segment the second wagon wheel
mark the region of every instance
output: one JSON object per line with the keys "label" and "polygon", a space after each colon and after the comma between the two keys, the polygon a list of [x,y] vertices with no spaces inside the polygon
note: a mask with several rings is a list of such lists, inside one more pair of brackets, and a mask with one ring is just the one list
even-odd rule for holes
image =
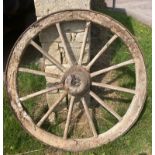
{"label": "second wagon wheel", "polygon": [[[67,11],[63,11],[49,15],[33,24],[23,33],[16,43],[13,49],[8,62],[6,73],[7,90],[10,97],[12,107],[18,119],[24,128],[33,136],[44,143],[57,148],[72,151],[79,151],[91,149],[102,145],[112,141],[128,131],[137,119],[143,107],[146,95],[146,72],[143,58],[140,50],[132,35],[119,23],[106,15],[91,11],[85,10],[71,10]],[[69,68],[62,65],[61,62],[57,61],[54,56],[48,54],[39,44],[36,39],[40,32],[52,25],[56,27],[60,36],[62,42],[70,65]],[[72,21],[80,21],[84,22],[86,26],[83,41],[78,60],[73,62],[72,55],[68,50],[62,32],[61,25],[66,22],[70,22]],[[60,70],[60,75],[56,74],[54,70],[48,73],[46,73],[37,69],[30,69],[29,65],[25,68],[21,67],[22,62],[29,46],[33,47]],[[61,96],[45,111],[41,115],[38,120],[32,117],[32,113],[36,110],[35,105],[29,106],[30,112],[26,107],[25,102],[39,96],[55,90],[63,90]],[[21,83],[18,83],[18,74],[21,78],[22,74],[27,82],[32,77],[42,76],[43,77],[47,76],[59,79],[59,82],[51,86],[51,87],[40,90],[36,89],[35,92],[30,91],[23,96],[23,92],[20,92],[20,88]],[[105,44],[101,47],[98,47],[99,40],[93,39],[93,33],[92,36],[92,44],[95,44],[96,54],[90,52],[91,56],[90,61],[86,64],[82,63],[85,52],[85,48],[88,32],[91,26],[91,31],[95,28],[99,27],[103,30],[109,31],[109,35],[104,32],[102,33],[105,38],[103,42]],[[67,100],[63,99],[69,94],[69,101],[68,108],[63,125],[59,131],[63,134],[56,134],[51,123],[50,130],[46,125],[49,116],[55,109],[59,110],[59,106]],[[70,125],[76,123],[72,118],[75,112],[73,107],[77,103],[77,99],[80,103],[80,107],[83,111],[88,127],[81,124],[82,128],[80,128],[82,134],[83,131],[91,133],[85,137],[86,136],[82,135],[71,136],[75,131],[70,132],[71,128]],[[108,103],[108,97],[117,97],[122,98],[130,95],[131,102],[123,112],[119,107],[125,106],[122,103],[117,103],[115,99]],[[115,76],[115,82],[103,80],[117,75],[116,71],[127,77],[117,82],[117,78]],[[128,72],[131,72],[135,78],[128,84],[128,79],[130,75]],[[95,106],[97,110],[91,114],[89,108]],[[112,54],[108,57],[110,51],[115,51],[114,57],[112,60]],[[104,95],[108,92],[112,91],[112,96],[108,96]],[[105,124],[101,124],[107,121],[111,124],[107,127]],[[42,86],[45,82],[40,82],[37,87]],[[72,129],[76,130],[77,126],[72,125]],[[119,51],[121,44],[124,48],[120,51]],[[97,123],[99,117],[103,120],[98,122]],[[98,39],[100,32],[96,35]],[[118,60],[116,54],[120,55]],[[129,57],[124,56],[127,53]],[[26,88],[27,84],[22,87]],[[125,84],[121,84],[122,80]],[[125,71],[122,70],[124,67]]]}

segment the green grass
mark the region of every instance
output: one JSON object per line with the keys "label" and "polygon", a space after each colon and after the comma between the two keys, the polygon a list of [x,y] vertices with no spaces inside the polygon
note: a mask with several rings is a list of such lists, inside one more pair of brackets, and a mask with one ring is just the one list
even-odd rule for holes
{"label": "green grass", "polygon": [[[108,14],[114,18],[119,21],[129,29],[135,36],[139,44],[143,54],[147,70],[148,84],[148,93],[144,108],[141,114],[139,119],[129,132],[123,136],[122,136],[113,142],[96,149],[84,152],[79,153],[79,155],[140,155],[144,154],[151,155],[152,143],[152,61],[151,63],[152,57],[152,41],[151,34],[152,36],[151,28],[137,21],[131,17],[127,17],[124,13],[114,13],[110,11],[104,10],[105,13]],[[4,154],[12,154],[34,150],[41,149],[47,149],[48,147],[39,142],[27,134],[22,128],[19,123],[14,116],[9,104],[9,100],[6,94],[6,92],[4,89]],[[21,84],[22,93],[24,94],[28,91],[40,89],[43,86],[41,78],[36,80],[35,76],[29,77],[31,80],[27,82],[28,77],[24,76],[20,77],[22,83]],[[39,155],[43,155],[45,151],[40,151],[33,153],[29,154],[35,155],[35,154]],[[112,61],[116,62],[119,61],[120,56],[118,56]],[[134,78],[133,81],[129,80],[131,88],[133,86]],[[64,152],[64,154],[69,155],[74,155],[74,153]],[[125,54],[121,57],[122,61],[126,58]],[[22,90],[23,83],[27,87]],[[125,49],[119,49],[123,51]],[[40,82],[42,84],[36,84]],[[99,10],[97,11],[104,12]]]}

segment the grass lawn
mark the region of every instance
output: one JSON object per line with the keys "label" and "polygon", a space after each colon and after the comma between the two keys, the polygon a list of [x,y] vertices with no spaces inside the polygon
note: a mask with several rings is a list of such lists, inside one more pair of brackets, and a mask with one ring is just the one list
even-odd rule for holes
{"label": "grass lawn", "polygon": [[[128,133],[122,136],[113,142],[96,149],[84,152],[78,153],[63,152],[59,152],[59,154],[69,155],[79,154],[80,155],[151,155],[152,149],[152,40],[151,35],[152,37],[152,32],[151,28],[139,22],[131,17],[129,17],[122,13],[116,13],[104,9],[104,14],[105,13],[111,16],[120,22],[130,30],[135,36],[142,50],[147,70],[148,82],[148,93],[144,108],[137,122]],[[43,155],[49,151],[49,147],[39,142],[27,134],[22,128],[19,123],[16,119],[10,107],[9,102],[5,89],[4,90],[4,154],[15,154],[29,151],[34,150],[38,150],[40,151],[30,153],[28,154],[35,155]],[[27,86],[26,91],[28,90],[30,91],[35,88],[41,88],[43,84],[37,84],[36,81],[43,81],[42,77],[38,79],[32,76],[27,78],[31,80],[27,80],[26,76],[20,76],[21,82],[21,88],[23,84]],[[22,89],[22,93],[24,94],[26,90]],[[28,108],[32,108],[30,103]],[[58,154],[58,152],[56,152],[52,154]],[[99,10],[97,11],[103,12],[103,11]],[[117,57],[116,59],[113,61],[117,61]]]}

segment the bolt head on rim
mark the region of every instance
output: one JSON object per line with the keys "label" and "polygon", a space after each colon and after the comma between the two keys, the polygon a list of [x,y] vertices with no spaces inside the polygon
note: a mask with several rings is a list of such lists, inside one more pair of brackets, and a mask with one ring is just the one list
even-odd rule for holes
{"label": "bolt head on rim", "polygon": [[62,81],[64,84],[65,89],[69,92],[69,94],[73,95],[74,96],[81,96],[81,97],[85,95],[90,89],[90,82],[91,84],[90,76],[89,72],[87,70],[81,66],[77,66],[79,65],[75,66],[74,66],[70,68],[70,69],[66,71],[62,79]]}

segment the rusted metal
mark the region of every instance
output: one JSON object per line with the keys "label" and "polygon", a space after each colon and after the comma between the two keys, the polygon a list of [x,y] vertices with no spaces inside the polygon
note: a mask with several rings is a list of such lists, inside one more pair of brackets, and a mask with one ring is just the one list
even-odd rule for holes
{"label": "rusted metal", "polygon": [[64,84],[65,89],[67,89],[70,94],[74,96],[79,96],[77,97],[84,96],[90,89],[90,84],[91,82],[89,73],[86,69],[81,66],[77,66],[79,65],[75,66],[74,66],[69,69],[64,75],[62,81]]}
{"label": "rusted metal", "polygon": [[[85,10],[69,10],[55,13],[47,16],[31,25],[18,40],[12,50],[8,63],[6,73],[6,81],[7,89],[10,99],[11,105],[17,117],[23,126],[29,133],[42,142],[51,146],[70,151],[79,151],[91,149],[102,145],[112,141],[128,131],[136,121],[143,107],[146,96],[146,91],[147,83],[146,72],[143,58],[140,50],[134,38],[126,28],[116,21],[110,17],[106,15],[91,11]],[[88,112],[88,108],[83,99],[82,100],[86,111],[90,126],[95,136],[87,138],[68,139],[60,137],[48,132],[40,127],[41,125],[48,116],[53,109],[62,101],[67,92],[60,97],[57,102],[52,106],[38,123],[38,125],[34,123],[34,122],[28,113],[24,109],[20,100],[17,89],[17,79],[18,68],[22,55],[29,43],[33,43],[32,39],[41,32],[45,28],[55,24],[67,21],[72,21],[79,20],[97,24],[107,28],[124,42],[128,48],[133,58],[130,60],[101,70],[93,73],[89,73],[88,68],[82,66],[79,68],[83,70],[86,68],[86,71],[80,71],[87,76],[91,77],[90,80],[91,81],[93,76],[94,77],[105,72],[127,65],[131,64],[135,66],[136,80],[136,84],[132,101],[127,111],[123,117],[118,114],[108,106],[95,94],[91,91],[85,87],[91,86],[91,82],[88,84],[86,84],[82,90],[82,94],[86,91],[86,92],[90,91],[90,95],[96,99],[101,105],[119,120],[119,122],[107,131],[96,136],[95,127],[92,123],[91,117]],[[37,49],[59,68],[64,74],[64,83],[68,75],[70,76],[63,66],[50,57],[41,49],[37,45]],[[72,103],[68,115],[68,122],[66,126],[65,137],[67,137],[67,133],[69,122],[71,115]],[[81,94],[77,93],[77,97],[80,98]],[[109,89],[117,89],[110,86]],[[95,61],[99,58],[96,56]],[[70,89],[70,85],[66,84]],[[106,84],[104,87],[108,87]],[[106,48],[108,45],[106,43]]]}

